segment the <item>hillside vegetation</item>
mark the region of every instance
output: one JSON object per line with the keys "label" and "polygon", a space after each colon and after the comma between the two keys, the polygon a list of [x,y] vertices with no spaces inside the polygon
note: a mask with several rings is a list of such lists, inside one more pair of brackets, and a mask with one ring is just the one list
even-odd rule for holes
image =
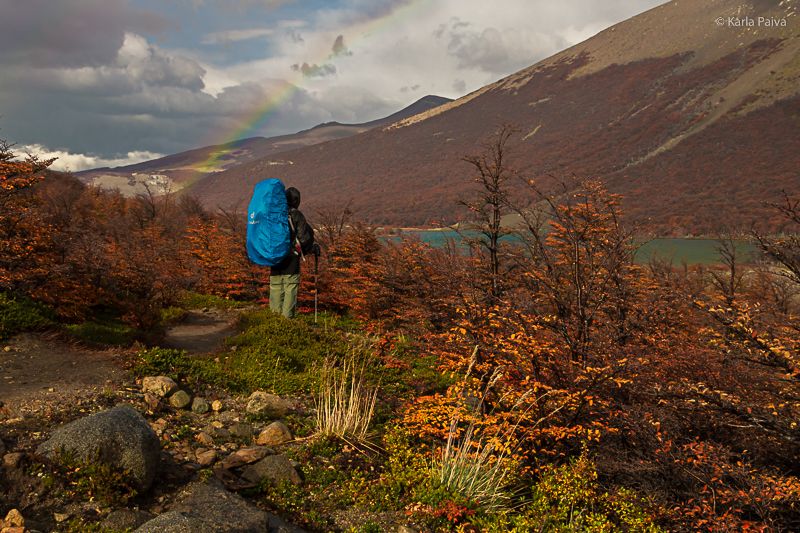
{"label": "hillside vegetation", "polygon": [[[516,172],[505,155],[514,131],[503,129],[461,167],[482,194],[463,201],[482,237],[473,239],[470,254],[455,246],[434,248],[414,240],[387,243],[346,211],[306,212],[324,248],[318,283],[321,316],[313,320],[313,277],[306,263],[300,308],[303,315],[293,322],[255,308],[244,313],[234,335],[218,353],[205,356],[156,347],[165,320],[179,320],[185,307],[264,303],[268,272],[251,266],[244,253],[244,218],[232,212],[209,213],[190,197],[126,197],[84,186],[69,176],[47,173],[47,161],[16,160],[6,144],[0,156],[0,333],[65,325],[121,323],[146,346],[139,351],[132,369],[139,376],[166,375],[213,398],[268,390],[293,399],[297,406],[284,418],[298,438],[285,453],[300,463],[305,484],[264,482],[237,488],[251,501],[315,530],[381,531],[398,522],[433,531],[787,531],[800,529],[800,339],[798,299],[800,292],[800,199],[788,194],[766,207],[785,228],[780,236],[755,231],[748,236],[763,254],[760,263],[744,270],[736,256],[735,236],[720,239],[722,264],[710,267],[634,263],[635,240],[626,225],[622,199],[595,180],[578,180],[552,195],[534,180],[521,189],[509,187]],[[139,500],[160,508],[154,496],[132,494],[116,473],[99,468],[96,478],[81,477],[75,467],[38,477],[73,494],[101,494],[117,505]],[[196,436],[195,420],[179,411],[159,411],[160,436],[177,461]],[[524,222],[517,239],[504,239],[500,219],[514,211]],[[196,464],[180,474],[204,479],[219,471]],[[206,295],[187,303],[187,291]],[[102,479],[123,492],[106,491]]]}

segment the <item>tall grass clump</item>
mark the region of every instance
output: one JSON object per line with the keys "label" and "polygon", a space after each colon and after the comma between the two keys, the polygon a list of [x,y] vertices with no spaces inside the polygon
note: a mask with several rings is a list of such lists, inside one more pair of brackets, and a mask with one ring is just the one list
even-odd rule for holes
{"label": "tall grass clump", "polygon": [[474,423],[470,423],[463,435],[458,439],[458,423],[456,419],[451,425],[446,446],[443,448],[441,460],[437,468],[439,485],[450,492],[477,504],[481,510],[490,511],[508,509],[511,504],[512,496],[507,489],[510,471],[507,464],[505,451],[499,451],[495,439],[489,439],[487,443],[475,433]]}
{"label": "tall grass clump", "polygon": [[332,435],[344,438],[353,437],[359,440],[365,439],[374,414],[379,387],[370,385],[367,380],[366,371],[370,357],[364,357],[359,361],[359,350],[355,348],[341,359],[329,357],[325,360],[321,371],[319,387],[315,400],[317,412],[317,431],[323,435]]}

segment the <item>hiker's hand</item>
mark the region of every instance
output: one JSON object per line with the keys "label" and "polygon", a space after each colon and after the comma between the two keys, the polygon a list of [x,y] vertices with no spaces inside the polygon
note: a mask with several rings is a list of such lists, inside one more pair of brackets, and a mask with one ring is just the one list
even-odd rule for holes
{"label": "hiker's hand", "polygon": [[319,256],[321,255],[321,249],[318,243],[314,242],[312,246],[312,251],[313,255],[318,257]]}

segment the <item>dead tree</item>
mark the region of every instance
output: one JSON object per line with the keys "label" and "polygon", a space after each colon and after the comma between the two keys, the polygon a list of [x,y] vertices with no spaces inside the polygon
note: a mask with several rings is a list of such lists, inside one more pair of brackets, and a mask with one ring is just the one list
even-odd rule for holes
{"label": "dead tree", "polygon": [[484,146],[484,150],[480,154],[464,157],[463,160],[471,165],[476,173],[473,178],[480,190],[474,199],[459,202],[473,214],[474,219],[469,227],[480,235],[477,239],[468,236],[465,240],[472,245],[485,249],[489,255],[490,294],[493,299],[501,295],[501,271],[500,248],[501,238],[509,232],[502,227],[502,216],[508,209],[508,197],[507,182],[514,173],[508,165],[507,157],[508,153],[507,143],[515,132],[514,128],[509,125],[502,125],[493,136]]}

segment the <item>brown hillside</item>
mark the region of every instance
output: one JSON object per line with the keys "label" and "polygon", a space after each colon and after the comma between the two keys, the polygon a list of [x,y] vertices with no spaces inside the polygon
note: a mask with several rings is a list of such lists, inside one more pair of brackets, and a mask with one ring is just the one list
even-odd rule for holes
{"label": "brown hillside", "polygon": [[[387,125],[451,101],[450,99],[433,95],[428,95],[391,115],[360,124],[343,124],[336,122],[324,123],[300,132],[270,138],[258,137],[247,138],[224,144],[202,147],[131,165],[119,167],[93,169],[76,173],[82,181],[106,188],[116,188],[126,195],[132,195],[143,192],[145,182],[156,194],[166,190],[179,191],[189,185],[201,181],[209,174],[231,168],[246,163],[276,156],[280,153],[321,143],[353,136],[373,128]],[[287,164],[282,158],[272,159],[272,166]]]}
{"label": "brown hillside", "polygon": [[[797,0],[761,1],[716,0],[671,2],[615,26],[578,45],[456,101],[379,130],[280,154],[289,164],[277,168],[266,159],[235,167],[207,178],[192,190],[208,205],[243,205],[258,180],[276,174],[303,191],[308,209],[351,202],[361,215],[377,223],[405,225],[455,221],[460,215],[456,203],[469,189],[469,168],[460,158],[475,152],[498,124],[511,123],[520,129],[512,145],[515,166],[525,175],[545,181],[573,176],[603,178],[613,191],[626,195],[625,207],[631,218],[662,234],[706,233],[731,225],[747,225],[764,213],[762,202],[776,199],[782,190],[800,190],[800,20],[794,13]],[[765,27],[757,17],[785,21],[785,27]],[[754,20],[753,27],[734,27],[738,20]]]}

